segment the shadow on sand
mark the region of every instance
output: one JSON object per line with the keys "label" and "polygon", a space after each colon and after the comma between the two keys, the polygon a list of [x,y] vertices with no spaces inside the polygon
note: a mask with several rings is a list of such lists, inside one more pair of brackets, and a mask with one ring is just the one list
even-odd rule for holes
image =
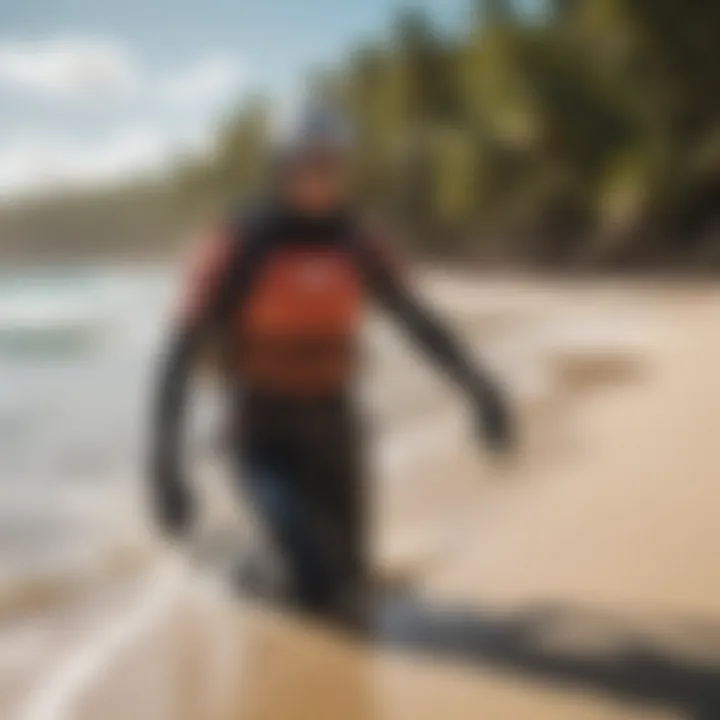
{"label": "shadow on sand", "polygon": [[649,623],[640,617],[641,631],[619,617],[562,606],[544,606],[510,613],[472,610],[431,604],[412,596],[385,600],[378,612],[374,634],[380,646],[410,652],[427,654],[438,660],[490,666],[521,675],[526,679],[571,685],[575,688],[645,705],[649,708],[673,710],[692,720],[720,720],[720,625],[687,620],[662,618]]}

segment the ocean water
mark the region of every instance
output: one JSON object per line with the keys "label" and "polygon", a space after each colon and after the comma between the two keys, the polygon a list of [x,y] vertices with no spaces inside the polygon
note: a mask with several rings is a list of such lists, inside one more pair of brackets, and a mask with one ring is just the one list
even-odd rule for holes
{"label": "ocean water", "polygon": [[93,560],[119,521],[118,510],[142,467],[149,406],[149,393],[173,285],[172,274],[164,269],[87,269],[40,271],[0,276],[0,586]]}

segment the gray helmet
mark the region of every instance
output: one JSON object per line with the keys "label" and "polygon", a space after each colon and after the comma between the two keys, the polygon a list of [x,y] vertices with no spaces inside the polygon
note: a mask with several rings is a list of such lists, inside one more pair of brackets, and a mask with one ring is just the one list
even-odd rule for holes
{"label": "gray helmet", "polygon": [[280,129],[275,141],[275,148],[278,159],[282,161],[297,159],[317,153],[335,155],[342,157],[348,156],[355,150],[355,134],[351,123],[345,114],[334,108],[315,106],[305,110]]}

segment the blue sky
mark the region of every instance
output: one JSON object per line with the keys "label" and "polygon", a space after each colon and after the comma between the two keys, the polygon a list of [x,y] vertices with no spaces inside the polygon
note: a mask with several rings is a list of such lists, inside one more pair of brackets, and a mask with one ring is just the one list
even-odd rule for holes
{"label": "blue sky", "polygon": [[421,7],[447,28],[461,24],[470,0],[415,0],[403,3],[392,0],[71,0],[0,0],[0,197],[8,198],[69,183],[91,184],[141,172],[155,172],[167,166],[181,149],[201,150],[218,121],[246,92],[263,87],[280,96],[290,94],[308,69],[341,59],[353,44],[365,38],[381,37],[401,7]]}
{"label": "blue sky", "polygon": [[171,67],[181,59],[221,50],[239,55],[263,82],[282,84],[299,68],[335,58],[354,40],[375,36],[382,32],[399,8],[408,7],[422,8],[438,21],[451,26],[464,16],[471,0],[414,0],[405,3],[395,0],[124,0],[1,0],[2,34],[39,38],[55,35],[109,36],[132,46],[152,64]]}

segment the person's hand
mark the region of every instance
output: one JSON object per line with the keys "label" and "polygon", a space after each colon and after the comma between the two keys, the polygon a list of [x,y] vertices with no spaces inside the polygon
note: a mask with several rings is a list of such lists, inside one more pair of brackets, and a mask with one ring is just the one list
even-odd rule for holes
{"label": "person's hand", "polygon": [[514,451],[516,442],[514,420],[509,402],[501,388],[484,385],[475,392],[474,397],[479,428],[486,446],[492,451],[499,455],[508,456]]}
{"label": "person's hand", "polygon": [[151,487],[153,510],[155,518],[163,532],[174,538],[182,537],[191,527],[195,514],[195,507],[194,498],[191,492],[174,463],[157,461],[152,469]]}

